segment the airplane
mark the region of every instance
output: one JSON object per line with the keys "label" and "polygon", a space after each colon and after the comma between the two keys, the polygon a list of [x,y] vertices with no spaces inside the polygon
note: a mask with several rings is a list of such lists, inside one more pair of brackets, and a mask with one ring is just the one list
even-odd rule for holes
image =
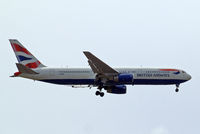
{"label": "airplane", "polygon": [[43,82],[62,85],[67,85],[71,86],[75,88],[84,87],[92,88],[93,87],[97,87],[96,95],[103,97],[104,95],[103,88],[107,93],[118,94],[126,94],[127,90],[126,85],[175,85],[176,87],[175,91],[179,93],[179,85],[182,83],[187,81],[191,79],[190,75],[184,71],[180,69],[176,69],[150,68],[113,68],[98,58],[90,52],[86,51],[83,52],[86,57],[87,57],[90,68],[54,68],[48,67],[43,64],[22,45],[18,40],[14,39],[9,39],[11,45],[17,58],[18,62],[16,65],[19,71],[15,73],[10,77],[19,77],[26,78]]}

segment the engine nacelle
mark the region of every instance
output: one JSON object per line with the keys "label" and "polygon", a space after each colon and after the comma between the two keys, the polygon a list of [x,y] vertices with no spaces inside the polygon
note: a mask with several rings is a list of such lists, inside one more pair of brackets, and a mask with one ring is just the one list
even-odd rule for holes
{"label": "engine nacelle", "polygon": [[117,86],[110,87],[106,89],[108,93],[119,94],[126,94],[126,86],[124,85],[115,85]]}
{"label": "engine nacelle", "polygon": [[114,81],[120,84],[133,84],[134,80],[134,78],[132,74],[119,74],[118,76],[114,76]]}

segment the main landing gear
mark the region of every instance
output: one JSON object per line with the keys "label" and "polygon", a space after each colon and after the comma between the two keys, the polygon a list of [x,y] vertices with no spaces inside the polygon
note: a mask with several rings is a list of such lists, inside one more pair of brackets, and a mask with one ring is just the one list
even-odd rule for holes
{"label": "main landing gear", "polygon": [[175,92],[179,92],[179,88],[180,84],[176,84],[176,87]]}
{"label": "main landing gear", "polygon": [[96,96],[100,95],[102,98],[104,96],[104,92],[96,91],[96,94],[95,92]]}
{"label": "main landing gear", "polygon": [[98,96],[99,94],[101,98],[102,97],[104,96],[104,92],[101,92],[101,91],[103,87],[100,86],[98,87],[99,91],[96,91],[95,95]]}

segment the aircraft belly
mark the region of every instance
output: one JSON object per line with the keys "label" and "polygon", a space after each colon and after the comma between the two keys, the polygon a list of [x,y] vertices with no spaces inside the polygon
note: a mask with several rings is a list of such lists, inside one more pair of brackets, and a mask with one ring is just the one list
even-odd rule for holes
{"label": "aircraft belly", "polygon": [[134,85],[166,85],[175,84],[179,84],[184,82],[187,80],[179,79],[134,79]]}
{"label": "aircraft belly", "polygon": [[94,85],[95,80],[93,79],[42,79],[44,80],[40,80],[38,81],[43,81],[44,82],[56,84],[67,85]]}
{"label": "aircraft belly", "polygon": [[87,74],[82,75],[78,74],[69,74],[67,75],[56,75],[48,76],[44,77],[39,80],[40,81],[56,84],[69,85],[94,85],[95,79],[95,77],[93,75]]}

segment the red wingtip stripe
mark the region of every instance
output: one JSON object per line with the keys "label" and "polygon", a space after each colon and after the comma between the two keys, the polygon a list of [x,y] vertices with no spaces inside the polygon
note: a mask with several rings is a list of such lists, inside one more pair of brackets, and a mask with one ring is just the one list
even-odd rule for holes
{"label": "red wingtip stripe", "polygon": [[178,71],[180,70],[174,69],[160,69],[160,71]]}
{"label": "red wingtip stripe", "polygon": [[15,52],[23,52],[29,55],[32,55],[27,49],[22,47],[19,45],[15,43],[12,43],[12,46]]}

